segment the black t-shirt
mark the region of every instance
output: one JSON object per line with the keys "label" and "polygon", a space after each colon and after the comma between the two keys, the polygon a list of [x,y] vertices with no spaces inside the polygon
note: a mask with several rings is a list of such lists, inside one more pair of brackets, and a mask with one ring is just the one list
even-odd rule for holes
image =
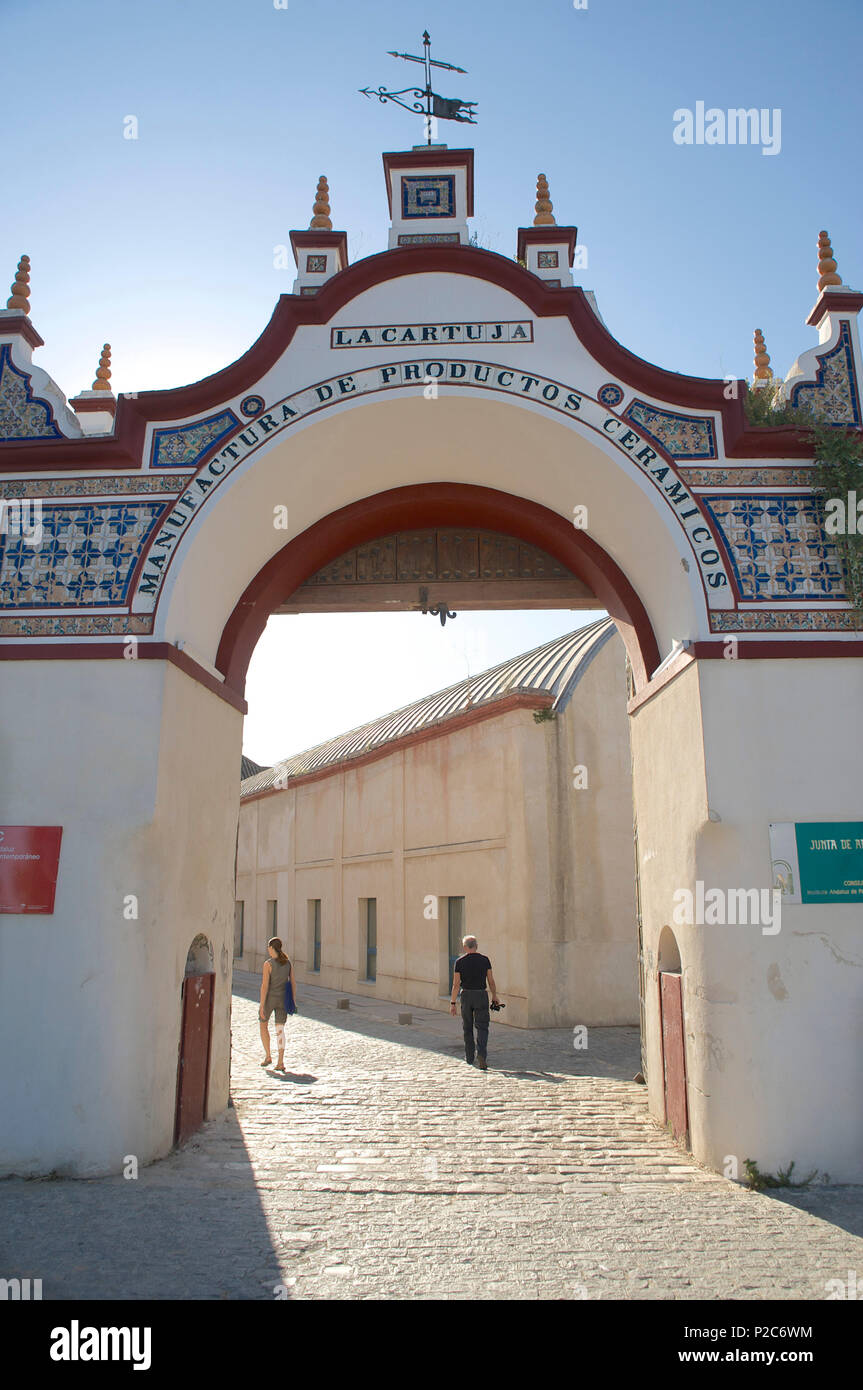
{"label": "black t-shirt", "polygon": [[462,989],[486,989],[486,974],[492,970],[491,960],[477,951],[472,951],[464,954],[457,959],[454,965],[454,972],[459,973]]}

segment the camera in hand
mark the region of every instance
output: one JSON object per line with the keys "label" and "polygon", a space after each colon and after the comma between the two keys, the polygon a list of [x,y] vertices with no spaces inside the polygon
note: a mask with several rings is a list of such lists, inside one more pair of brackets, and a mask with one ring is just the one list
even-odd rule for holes
{"label": "camera in hand", "polygon": [[506,1007],[506,1005],[499,1002],[491,1002],[490,1007],[491,1011],[498,1011],[501,1009]]}

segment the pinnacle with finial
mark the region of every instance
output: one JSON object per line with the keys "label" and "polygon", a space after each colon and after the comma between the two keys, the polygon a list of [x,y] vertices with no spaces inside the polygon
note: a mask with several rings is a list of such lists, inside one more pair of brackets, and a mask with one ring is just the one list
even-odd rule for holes
{"label": "pinnacle with finial", "polygon": [[830,238],[828,233],[823,230],[819,232],[818,245],[818,291],[822,291],[825,287],[841,285],[842,281],[837,272],[837,263],[834,257]]}
{"label": "pinnacle with finial", "polygon": [[556,221],[552,211],[553,205],[549,197],[549,187],[546,175],[541,172],[537,178],[537,198],[535,206],[534,226],[547,225],[556,225]]}
{"label": "pinnacle with finial", "polygon": [[28,255],[22,255],[19,261],[14,282],[11,287],[11,295],[7,302],[7,309],[19,311],[29,316],[30,306],[29,298],[30,292],[29,286],[30,274],[30,259]]}
{"label": "pinnacle with finial", "polygon": [[322,175],[318,181],[316,196],[313,208],[313,217],[310,223],[310,228],[317,228],[332,230],[332,222],[330,217],[329,188],[327,178]]}
{"label": "pinnacle with finial", "polygon": [[110,368],[111,356],[111,346],[107,343],[103,345],[100,357],[99,365],[96,372],[96,376],[91,389],[96,391],[111,392],[110,382],[111,372]]}
{"label": "pinnacle with finial", "polygon": [[754,376],[756,383],[762,382],[767,384],[772,378],[772,371],[770,367],[770,357],[766,350],[764,335],[761,329],[756,329],[754,333]]}

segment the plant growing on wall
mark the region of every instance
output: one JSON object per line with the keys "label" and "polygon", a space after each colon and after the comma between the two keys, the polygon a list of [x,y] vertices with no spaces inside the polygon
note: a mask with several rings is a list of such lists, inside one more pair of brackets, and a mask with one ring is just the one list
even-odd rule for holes
{"label": "plant growing on wall", "polygon": [[858,499],[863,502],[863,436],[860,432],[832,427],[822,419],[816,419],[810,427],[815,461],[814,487],[824,528],[836,547],[843,573],[846,595],[854,610],[855,626],[863,628],[863,529],[858,529],[857,512]]}
{"label": "plant growing on wall", "polygon": [[863,432],[835,425],[823,414],[794,406],[785,399],[782,380],[773,380],[765,387],[755,388],[747,384],[744,407],[748,422],[755,426],[778,427],[792,424],[807,436],[811,446],[815,464],[812,483],[824,532],[835,546],[842,571],[845,592],[853,611],[855,627],[863,627],[863,531],[857,527],[857,500],[863,501]]}
{"label": "plant growing on wall", "polygon": [[757,426],[779,427],[785,425],[800,426],[803,414],[809,419],[809,414],[793,406],[785,400],[782,380],[774,377],[767,386],[756,388],[747,382],[744,400],[744,409],[748,423]]}

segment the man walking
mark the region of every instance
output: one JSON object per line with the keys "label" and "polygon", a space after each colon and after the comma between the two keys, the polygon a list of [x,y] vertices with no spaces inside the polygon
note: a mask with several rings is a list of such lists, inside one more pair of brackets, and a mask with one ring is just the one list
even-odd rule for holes
{"label": "man walking", "polygon": [[[477,1069],[487,1070],[486,1054],[490,1020],[486,978],[491,988],[493,1004],[499,1003],[491,963],[488,957],[478,952],[477,939],[472,936],[465,936],[462,941],[464,952],[454,964],[451,1000],[451,1015],[456,1016],[456,998],[460,989],[466,1062],[473,1065],[475,1056]],[[476,1030],[476,1045],[474,1041],[474,1026]]]}

